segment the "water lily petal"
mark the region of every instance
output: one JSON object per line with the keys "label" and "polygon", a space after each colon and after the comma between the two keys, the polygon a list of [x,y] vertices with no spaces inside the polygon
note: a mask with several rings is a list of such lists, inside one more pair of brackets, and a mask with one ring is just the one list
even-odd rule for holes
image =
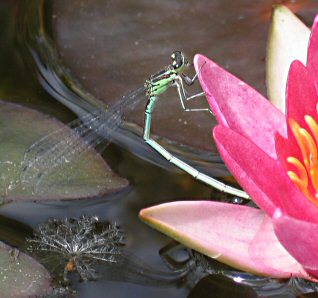
{"label": "water lily petal", "polygon": [[194,64],[199,75],[200,83],[206,95],[211,108],[215,115],[219,123],[232,129],[252,140],[258,146],[273,158],[276,158],[275,144],[274,139],[275,134],[278,130],[282,135],[286,135],[285,115],[281,112],[260,94],[251,87],[220,67],[216,63],[201,55],[197,54],[194,59]]}
{"label": "water lily petal", "polygon": [[274,229],[272,222],[272,219],[266,216],[260,226],[258,231],[255,236],[249,248],[249,254],[254,261],[256,263],[263,266],[264,268],[269,267],[270,269],[274,269],[281,270],[282,267],[285,272],[290,272],[291,276],[289,277],[298,277],[302,276],[304,278],[311,279],[302,267],[285,249],[278,240],[275,234]]}
{"label": "water lily petal", "polygon": [[[244,206],[208,201],[183,201],[163,204],[141,210],[140,215],[141,219],[151,226],[159,230],[187,246],[208,256],[239,269],[262,275],[268,275],[273,277],[286,278],[292,275],[297,276],[304,276],[303,271],[300,266],[286,251],[279,243],[275,235],[271,226],[271,220],[261,210]],[[269,242],[268,251],[265,255],[263,243]],[[260,237],[264,242],[259,245],[253,242],[259,241]],[[265,229],[267,234],[258,235],[258,233],[263,233]],[[249,254],[252,249],[252,256]],[[273,260],[280,261],[275,263]]]}
{"label": "water lily petal", "polygon": [[317,56],[318,48],[318,15],[317,15],[314,21],[312,28],[311,35],[309,43],[308,51],[308,55],[307,66],[315,79],[317,83],[318,81],[318,54]]}
{"label": "water lily petal", "polygon": [[298,160],[302,160],[303,158],[300,151],[298,146],[294,137],[290,137],[287,139],[278,134],[276,136],[276,148],[279,164],[283,167],[286,172],[290,170],[291,170],[291,165],[287,162],[287,158],[290,157],[294,157],[298,159]]}
{"label": "water lily petal", "polygon": [[287,214],[297,218],[317,222],[318,220],[318,209],[300,192],[289,178],[279,163],[257,147],[254,143],[230,129],[220,125],[215,127],[213,132],[215,141],[223,160],[233,175],[246,192],[250,195],[254,202],[265,212],[271,217],[277,207],[282,208]]}
{"label": "water lily petal", "polygon": [[285,92],[288,73],[291,64],[293,60],[299,60],[305,64],[307,57],[307,49],[310,33],[309,28],[290,11],[286,6],[280,5],[275,5],[273,10],[271,26],[269,32],[266,61],[266,73],[267,93],[269,98],[272,103],[285,113]]}
{"label": "water lily petal", "polygon": [[295,219],[290,217],[282,212],[281,210],[277,210],[274,215],[273,221],[274,227],[275,232],[279,240],[289,253],[309,272],[317,277],[318,277],[318,252],[317,248],[318,244],[318,224]]}
{"label": "water lily petal", "polygon": [[296,60],[291,65],[288,77],[286,94],[287,98],[287,119],[291,118],[297,121],[301,127],[308,129],[308,127],[304,119],[304,115],[309,115],[317,118],[316,105],[318,101],[317,91],[315,85],[314,80],[310,72],[301,62]]}

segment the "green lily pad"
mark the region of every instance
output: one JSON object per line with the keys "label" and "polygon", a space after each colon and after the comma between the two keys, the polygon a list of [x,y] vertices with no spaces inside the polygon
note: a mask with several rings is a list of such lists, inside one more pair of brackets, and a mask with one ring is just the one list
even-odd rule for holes
{"label": "green lily pad", "polygon": [[17,250],[1,242],[0,243],[0,289],[1,297],[41,297],[49,294],[52,292],[51,281],[51,277],[48,271],[40,264],[32,258],[24,253]]}
{"label": "green lily pad", "polygon": [[273,10],[272,21],[269,36],[267,50],[266,77],[268,97],[274,105],[276,105],[281,111],[285,112],[285,93],[287,77],[290,65],[293,60],[299,60],[304,64],[306,64],[307,56],[307,49],[310,33],[310,29],[286,7],[278,4]]}
{"label": "green lily pad", "polygon": [[[69,128],[57,120],[33,110],[16,105],[0,101],[0,195],[4,201],[21,200],[77,199],[91,197],[120,190],[128,185],[127,181],[113,172],[100,155]],[[49,135],[33,151],[27,152],[28,148],[46,135]]]}

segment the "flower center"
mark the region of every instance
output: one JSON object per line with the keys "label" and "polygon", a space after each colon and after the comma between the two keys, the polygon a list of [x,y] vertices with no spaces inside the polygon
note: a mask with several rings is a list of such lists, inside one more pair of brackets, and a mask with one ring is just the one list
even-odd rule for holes
{"label": "flower center", "polygon": [[[293,119],[289,118],[288,122],[294,136],[300,149],[302,157],[302,161],[297,158],[292,156],[287,158],[287,162],[292,165],[293,165],[296,171],[288,171],[287,173],[290,178],[298,188],[306,197],[318,207],[318,152],[317,148],[318,140],[318,124],[311,116],[305,115],[304,119],[310,130],[310,132],[303,128]],[[318,113],[318,104],[316,108]]]}

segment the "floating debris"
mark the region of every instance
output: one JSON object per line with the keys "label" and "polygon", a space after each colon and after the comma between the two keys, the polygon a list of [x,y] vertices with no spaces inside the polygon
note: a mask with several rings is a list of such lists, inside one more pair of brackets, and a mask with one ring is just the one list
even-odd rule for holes
{"label": "floating debris", "polygon": [[55,219],[50,219],[45,223],[38,226],[34,233],[34,237],[26,240],[30,243],[28,249],[44,256],[44,261],[50,259],[59,263],[62,256],[64,267],[63,277],[64,282],[68,282],[68,274],[76,270],[82,281],[94,280],[98,277],[94,268],[100,262],[112,264],[118,262],[121,254],[121,248],[124,243],[124,235],[120,229],[114,224],[100,224],[97,217],[83,216],[77,219],[73,218],[61,220]]}

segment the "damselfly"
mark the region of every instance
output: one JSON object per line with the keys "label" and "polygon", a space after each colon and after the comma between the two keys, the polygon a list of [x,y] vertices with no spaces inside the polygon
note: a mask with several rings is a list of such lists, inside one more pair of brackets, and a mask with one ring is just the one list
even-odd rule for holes
{"label": "damselfly", "polygon": [[[145,142],[170,162],[191,175],[196,179],[205,183],[223,192],[247,199],[249,198],[248,194],[241,190],[228,186],[221,182],[200,172],[191,166],[170,153],[154,140],[150,138],[151,118],[155,105],[159,97],[171,86],[176,86],[181,105],[184,111],[188,112],[193,111],[198,112],[200,111],[211,112],[208,108],[196,109],[190,109],[186,107],[186,102],[197,97],[204,96],[204,92],[199,93],[188,97],[184,87],[184,83],[189,86],[193,84],[197,78],[197,73],[192,79],[182,72],[189,64],[184,54],[180,51],[176,51],[171,54],[172,63],[167,66],[157,73],[151,76],[145,81],[144,88],[140,88],[126,96],[122,97],[116,104],[112,106],[106,111],[98,110],[70,123],[71,130],[66,131],[62,130],[56,131],[44,137],[35,143],[25,152],[21,177],[21,181],[26,184],[37,181],[34,187],[36,193],[41,187],[41,182],[43,178],[54,169],[63,163],[71,161],[80,157],[83,152],[92,146],[102,151],[110,141],[117,128],[122,124],[123,118],[123,108],[125,108],[125,112],[134,110],[145,91],[148,101],[145,110],[145,116],[143,136]],[[74,135],[77,135],[86,141],[82,146]]]}
{"label": "damselfly", "polygon": [[193,84],[197,78],[197,73],[192,79],[183,73],[183,71],[189,64],[184,54],[180,51],[176,51],[171,54],[172,63],[156,74],[151,76],[145,83],[146,93],[148,97],[148,102],[145,111],[145,116],[144,133],[143,137],[146,143],[150,145],[156,151],[170,162],[191,175],[196,179],[205,183],[223,192],[248,199],[249,197],[247,193],[238,189],[229,186],[219,181],[200,172],[191,166],[170,153],[154,140],[150,138],[151,118],[155,104],[159,96],[166,91],[169,86],[176,86],[183,111],[207,111],[213,113],[208,109],[190,109],[186,108],[185,102],[192,99],[205,95],[203,92],[187,97],[184,87],[183,82],[189,86]]}

